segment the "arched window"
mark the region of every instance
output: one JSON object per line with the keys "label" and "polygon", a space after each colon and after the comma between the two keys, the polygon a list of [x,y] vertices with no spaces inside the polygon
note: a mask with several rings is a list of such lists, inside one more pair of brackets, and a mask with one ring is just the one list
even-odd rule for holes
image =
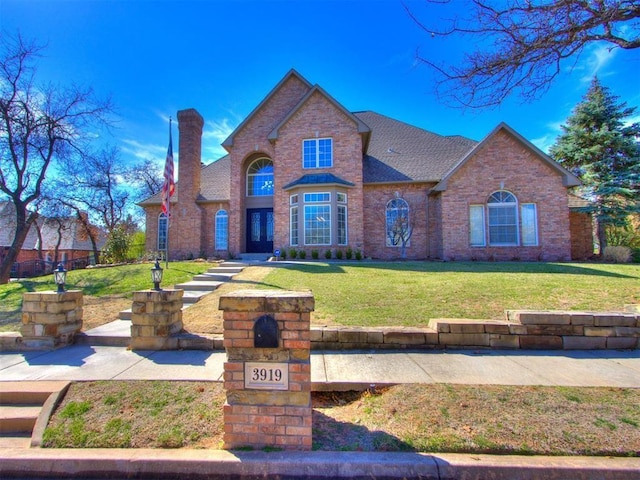
{"label": "arched window", "polygon": [[512,193],[503,190],[492,193],[487,202],[489,226],[489,243],[492,245],[519,245],[518,228],[518,220],[517,199]]}
{"label": "arched window", "polygon": [[226,210],[220,210],[216,213],[215,220],[215,250],[228,250],[228,215]]}
{"label": "arched window", "polygon": [[157,246],[157,250],[161,251],[165,251],[167,247],[167,230],[168,226],[166,214],[161,213],[158,218],[158,229]]}
{"label": "arched window", "polygon": [[249,167],[247,171],[247,196],[269,196],[273,195],[274,189],[274,175],[273,162],[266,158],[261,158],[254,161]]}
{"label": "arched window", "polygon": [[397,197],[388,202],[386,208],[386,245],[390,247],[404,247],[409,246],[412,229],[410,219],[409,205],[404,199]]}

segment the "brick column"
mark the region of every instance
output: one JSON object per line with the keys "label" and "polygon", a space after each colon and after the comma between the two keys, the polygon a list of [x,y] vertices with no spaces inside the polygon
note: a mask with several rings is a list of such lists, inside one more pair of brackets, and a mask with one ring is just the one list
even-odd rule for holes
{"label": "brick column", "polygon": [[131,339],[131,349],[150,350],[165,350],[178,349],[178,339],[172,335],[180,332],[183,328],[182,317],[183,296],[184,290],[180,289],[165,289],[161,290],[148,290],[133,292]]}
{"label": "brick column", "polygon": [[[311,374],[310,365],[310,315],[314,308],[314,299],[312,293],[300,292],[257,290],[243,290],[220,297],[220,308],[223,312],[224,326],[224,344],[227,355],[227,361],[224,366],[224,381],[227,401],[224,407],[224,448],[231,449],[244,447],[257,448],[273,447],[288,450],[311,450],[312,444]],[[275,339],[268,335],[268,342],[274,339],[275,344],[268,347],[255,347],[262,344],[262,325],[278,325]]]}
{"label": "brick column", "polygon": [[24,349],[40,349],[53,348],[72,344],[74,335],[82,330],[83,304],[83,293],[79,290],[70,290],[60,293],[53,291],[23,293],[22,320],[21,334],[23,338],[22,345]]}

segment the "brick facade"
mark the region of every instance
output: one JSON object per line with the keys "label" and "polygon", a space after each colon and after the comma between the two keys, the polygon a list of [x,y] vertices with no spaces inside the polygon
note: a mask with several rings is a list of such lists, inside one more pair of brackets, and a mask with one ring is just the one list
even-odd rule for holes
{"label": "brick facade", "polygon": [[[560,176],[531,149],[506,131],[500,130],[449,179],[446,190],[440,193],[442,234],[441,258],[447,260],[487,260],[508,261],[512,260],[535,261],[565,261],[571,259],[571,241],[569,233],[569,214],[567,190]],[[485,205],[490,195],[497,190],[505,190],[516,196],[519,205],[523,203],[534,203],[537,209],[538,245],[525,247],[469,247],[469,206],[474,205]]]}
{"label": "brick facade", "polygon": [[[180,172],[177,201],[173,206],[169,239],[170,259],[235,254],[247,252],[247,210],[253,208],[273,209],[274,228],[273,249],[306,251],[308,259],[312,250],[318,251],[322,259],[327,250],[358,251],[365,257],[389,260],[401,258],[401,248],[386,246],[386,204],[399,194],[409,205],[413,233],[406,254],[406,259],[555,261],[590,257],[591,232],[587,230],[588,219],[570,214],[567,189],[578,181],[508,127],[500,126],[465,157],[438,173],[443,178],[427,177],[425,181],[402,180],[408,176],[387,165],[381,166],[397,181],[365,181],[365,164],[370,132],[355,115],[347,111],[320,88],[310,84],[295,72],[287,75],[222,145],[229,151],[229,198],[215,201],[202,197],[200,186],[202,118],[194,109],[179,111],[180,143]],[[538,242],[536,246],[470,247],[469,205],[486,205],[490,195],[499,190],[509,191],[517,198],[518,204],[533,203],[536,207]],[[332,245],[305,246],[303,235],[303,204],[299,202],[299,245],[290,245],[290,195],[310,192],[332,192]],[[247,196],[247,170],[252,163],[261,157],[273,162],[274,180],[273,196]],[[302,166],[302,140],[331,137],[333,144],[333,167],[306,169]],[[337,245],[335,197],[337,192],[347,194],[348,245]],[[228,211],[229,219],[228,252],[215,251],[215,213],[222,208]],[[147,249],[156,250],[159,203],[149,202],[145,205],[147,218]],[[310,174],[334,176],[339,182],[320,182],[282,188]],[[401,140],[392,133],[382,133],[389,136],[389,148]]]}
{"label": "brick facade", "polygon": [[[224,383],[227,401],[224,407],[224,446],[228,449],[245,447],[258,448],[272,447],[288,450],[310,450],[312,446],[311,371],[310,358],[310,315],[314,308],[314,299],[312,293],[256,290],[236,291],[220,298],[220,308],[223,312],[224,344],[228,359],[224,366]],[[247,384],[245,377],[245,366],[246,362],[259,362],[260,366],[285,365],[287,389],[276,389],[253,387]],[[275,320],[278,330],[277,346],[273,348],[255,348],[254,322],[266,315]]]}

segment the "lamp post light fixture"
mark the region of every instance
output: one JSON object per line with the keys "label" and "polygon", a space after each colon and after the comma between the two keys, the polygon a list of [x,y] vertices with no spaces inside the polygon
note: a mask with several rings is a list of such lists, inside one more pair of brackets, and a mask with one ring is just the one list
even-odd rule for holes
{"label": "lamp post light fixture", "polygon": [[154,284],[154,289],[157,291],[161,291],[160,283],[161,283],[163,275],[163,270],[159,264],[159,260],[157,258],[154,267],[151,269],[152,281]]}
{"label": "lamp post light fixture", "polygon": [[66,281],[67,270],[65,270],[63,264],[59,262],[57,269],[53,271],[55,283],[57,284],[57,293],[64,293],[64,288]]}

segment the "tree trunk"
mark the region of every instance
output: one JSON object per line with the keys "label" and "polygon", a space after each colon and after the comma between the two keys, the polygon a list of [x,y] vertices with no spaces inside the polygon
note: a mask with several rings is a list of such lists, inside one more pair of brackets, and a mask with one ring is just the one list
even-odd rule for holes
{"label": "tree trunk", "polygon": [[38,216],[38,213],[31,213],[27,218],[27,214],[26,210],[16,206],[16,231],[13,242],[2,262],[0,265],[0,284],[7,284],[9,281],[12,267],[18,256],[31,226]]}

